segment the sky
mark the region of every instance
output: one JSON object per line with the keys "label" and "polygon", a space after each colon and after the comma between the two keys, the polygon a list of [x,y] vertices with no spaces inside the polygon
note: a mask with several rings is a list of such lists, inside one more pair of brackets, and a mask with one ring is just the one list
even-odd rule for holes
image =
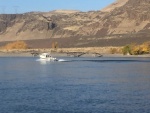
{"label": "sky", "polygon": [[58,9],[69,10],[77,10],[84,11],[99,10],[114,2],[116,0],[0,0],[0,14],[6,14],[23,13],[35,11],[46,12],[54,10],[60,10]]}

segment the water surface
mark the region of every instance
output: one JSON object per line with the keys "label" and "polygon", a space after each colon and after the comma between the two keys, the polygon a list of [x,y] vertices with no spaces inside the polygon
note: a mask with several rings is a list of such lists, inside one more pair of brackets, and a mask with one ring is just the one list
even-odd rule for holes
{"label": "water surface", "polygon": [[37,61],[36,62],[37,58],[22,58],[17,57],[9,58],[1,57],[0,60],[0,112],[3,113],[149,113],[150,109],[150,68],[150,58],[68,58],[64,58],[68,62],[43,62]]}

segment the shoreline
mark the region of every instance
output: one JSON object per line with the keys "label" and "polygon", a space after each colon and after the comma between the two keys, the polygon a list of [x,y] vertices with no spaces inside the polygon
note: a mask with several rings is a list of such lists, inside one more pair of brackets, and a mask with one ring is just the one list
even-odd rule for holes
{"label": "shoreline", "polygon": [[[109,57],[113,57],[116,58],[114,57],[118,58],[116,57],[127,58],[150,58],[150,54],[142,55],[129,55],[115,54],[102,54],[102,57],[106,57],[105,58]],[[37,57],[39,56],[34,56],[30,53],[1,53],[0,51],[0,57]],[[54,57],[73,57],[71,56],[67,56],[66,54],[62,53],[52,53],[50,54]],[[93,56],[93,54],[88,54],[81,56],[82,58],[87,57],[95,58],[97,57]]]}
{"label": "shoreline", "polygon": [[[69,57],[68,54],[73,53],[86,53],[83,55],[79,57],[99,57],[97,56],[102,55],[102,57],[150,57],[150,54],[138,55],[125,55],[121,54],[120,49],[121,51],[121,47],[88,47],[86,48],[62,48],[54,49],[50,48],[44,49],[16,49],[10,50],[0,49],[0,57],[34,57],[34,55],[35,55],[39,56],[37,55],[41,53],[47,52],[52,54],[52,56],[57,57]],[[111,49],[115,49],[116,50],[114,54],[112,53]],[[69,56],[72,57],[74,56]]]}
{"label": "shoreline", "polygon": [[[38,57],[38,54],[37,56],[33,56],[30,52],[0,52],[0,57]],[[102,57],[106,58],[109,57],[113,57],[116,58],[114,57],[118,58],[116,57],[125,58],[150,58],[150,54],[140,55],[130,55],[116,54],[112,54],[104,53],[106,54],[102,54]],[[74,57],[72,56],[67,56],[67,54],[65,53],[52,52],[51,55],[54,57]],[[95,58],[99,58],[97,57],[96,57],[91,53],[87,54],[86,54],[80,57],[83,57],[81,58],[88,57],[93,58],[91,57]]]}

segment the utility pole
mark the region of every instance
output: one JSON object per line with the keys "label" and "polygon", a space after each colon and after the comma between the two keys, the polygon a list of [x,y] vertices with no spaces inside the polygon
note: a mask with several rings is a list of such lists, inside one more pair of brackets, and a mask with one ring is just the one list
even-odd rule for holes
{"label": "utility pole", "polygon": [[15,14],[19,14],[18,13],[19,6],[14,6],[14,7]]}
{"label": "utility pole", "polygon": [[1,8],[1,14],[5,14],[6,6],[0,6]]}

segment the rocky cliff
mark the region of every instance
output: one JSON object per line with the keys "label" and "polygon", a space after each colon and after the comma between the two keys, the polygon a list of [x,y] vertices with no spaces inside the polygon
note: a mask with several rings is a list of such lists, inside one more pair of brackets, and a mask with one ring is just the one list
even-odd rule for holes
{"label": "rocky cliff", "polygon": [[[89,43],[92,41],[96,42],[99,41],[106,39],[106,40],[111,39],[119,39],[135,37],[135,38],[148,37],[150,36],[150,0],[117,0],[116,2],[105,8],[100,11],[91,11],[87,12],[73,11],[65,11],[61,10],[48,12],[33,12],[22,14],[15,14],[17,15],[10,14],[6,14],[0,15],[0,41],[24,40],[43,39],[60,39],[73,38],[71,39],[77,38],[78,42],[82,42],[81,46],[85,44],[82,43]],[[79,43],[75,45],[80,45]],[[86,38],[86,42],[85,41]]]}

